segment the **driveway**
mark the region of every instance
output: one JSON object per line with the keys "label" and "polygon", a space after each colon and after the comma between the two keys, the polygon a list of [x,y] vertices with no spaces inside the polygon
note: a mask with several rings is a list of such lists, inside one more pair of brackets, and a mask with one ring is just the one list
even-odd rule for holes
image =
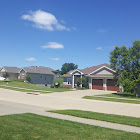
{"label": "driveway", "polygon": [[16,103],[21,103],[27,105],[32,105],[40,107],[47,110],[54,109],[75,109],[91,111],[98,112],[113,114],[124,115],[129,116],[140,117],[140,105],[138,104],[121,103],[117,102],[102,101],[94,100],[82,99],[81,97],[88,95],[94,95],[105,94],[109,93],[109,92],[94,90],[85,90],[73,91],[58,93],[51,93],[38,95],[34,95],[26,94],[22,92],[9,90],[5,89],[0,89],[0,100],[13,102]]}

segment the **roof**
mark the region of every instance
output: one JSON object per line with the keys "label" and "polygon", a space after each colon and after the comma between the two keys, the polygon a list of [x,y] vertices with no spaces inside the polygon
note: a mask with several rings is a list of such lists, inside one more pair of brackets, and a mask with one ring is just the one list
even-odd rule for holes
{"label": "roof", "polygon": [[43,74],[47,74],[54,75],[53,71],[54,73],[55,71],[55,70],[51,68],[47,67],[39,66],[40,67],[34,66],[30,66],[32,67],[25,67],[22,69],[26,71],[24,72],[30,73],[34,73]]}
{"label": "roof", "polygon": [[13,67],[4,66],[1,68],[3,68],[7,71],[5,72],[12,73],[19,73],[20,69],[21,68]]}
{"label": "roof", "polygon": [[[106,64],[103,64],[95,66],[90,67],[83,69],[79,70],[78,68],[78,70],[86,75],[87,75],[95,71],[104,66],[109,68],[110,69],[114,70],[109,66],[111,65],[104,63]],[[71,71],[66,74],[62,76],[65,77],[71,77],[72,75],[73,74],[69,74],[73,71],[75,70],[73,70]],[[101,75],[100,74],[100,76],[101,76]]]}
{"label": "roof", "polygon": [[[89,74],[98,69],[104,66],[105,66],[111,69],[110,65],[105,63],[106,64],[102,64],[100,65],[94,66],[80,70],[82,72],[85,74]],[[112,68],[112,70],[113,70],[113,69]]]}

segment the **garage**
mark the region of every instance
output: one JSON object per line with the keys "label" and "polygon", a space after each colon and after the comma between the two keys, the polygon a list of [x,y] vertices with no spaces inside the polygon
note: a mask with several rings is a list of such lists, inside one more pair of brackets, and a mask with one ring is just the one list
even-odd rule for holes
{"label": "garage", "polygon": [[92,79],[92,89],[103,90],[103,79]]}
{"label": "garage", "polygon": [[115,86],[116,82],[114,79],[107,79],[107,90],[114,91],[119,91],[119,86]]}

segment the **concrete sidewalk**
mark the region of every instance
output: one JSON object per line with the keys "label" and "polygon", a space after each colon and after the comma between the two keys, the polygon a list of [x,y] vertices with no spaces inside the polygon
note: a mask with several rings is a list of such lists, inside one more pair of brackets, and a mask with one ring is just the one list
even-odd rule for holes
{"label": "concrete sidewalk", "polygon": [[85,124],[97,126],[107,128],[118,130],[122,130],[123,131],[136,133],[140,134],[140,127],[131,126],[120,124],[112,123],[103,121],[95,120],[88,119],[77,117],[66,115],[59,114],[55,113],[45,112],[31,112],[33,113],[44,116],[55,118],[65,120],[76,122],[83,123]]}
{"label": "concrete sidewalk", "polygon": [[46,110],[57,110],[53,108],[48,108],[39,106],[29,105],[18,103],[4,101],[0,100],[0,116],[15,114],[26,113],[31,113],[43,116],[45,116],[59,119],[71,121],[82,123],[90,125],[98,126],[102,127],[107,128],[118,130],[122,130],[123,131],[136,133],[140,134],[140,127],[137,127],[125,125],[113,123],[102,121],[95,120],[82,118],[78,117],[71,116],[67,115],[65,115],[54,113],[46,112]]}

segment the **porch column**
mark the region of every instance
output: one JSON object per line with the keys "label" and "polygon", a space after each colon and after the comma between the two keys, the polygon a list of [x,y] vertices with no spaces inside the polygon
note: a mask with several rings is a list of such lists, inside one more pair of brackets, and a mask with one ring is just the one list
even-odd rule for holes
{"label": "porch column", "polygon": [[81,77],[81,85],[80,85],[82,88],[82,74]]}
{"label": "porch column", "polygon": [[106,92],[107,90],[107,79],[105,77],[104,82],[104,86]]}
{"label": "porch column", "polygon": [[73,74],[72,83],[72,88],[74,88],[74,76]]}

